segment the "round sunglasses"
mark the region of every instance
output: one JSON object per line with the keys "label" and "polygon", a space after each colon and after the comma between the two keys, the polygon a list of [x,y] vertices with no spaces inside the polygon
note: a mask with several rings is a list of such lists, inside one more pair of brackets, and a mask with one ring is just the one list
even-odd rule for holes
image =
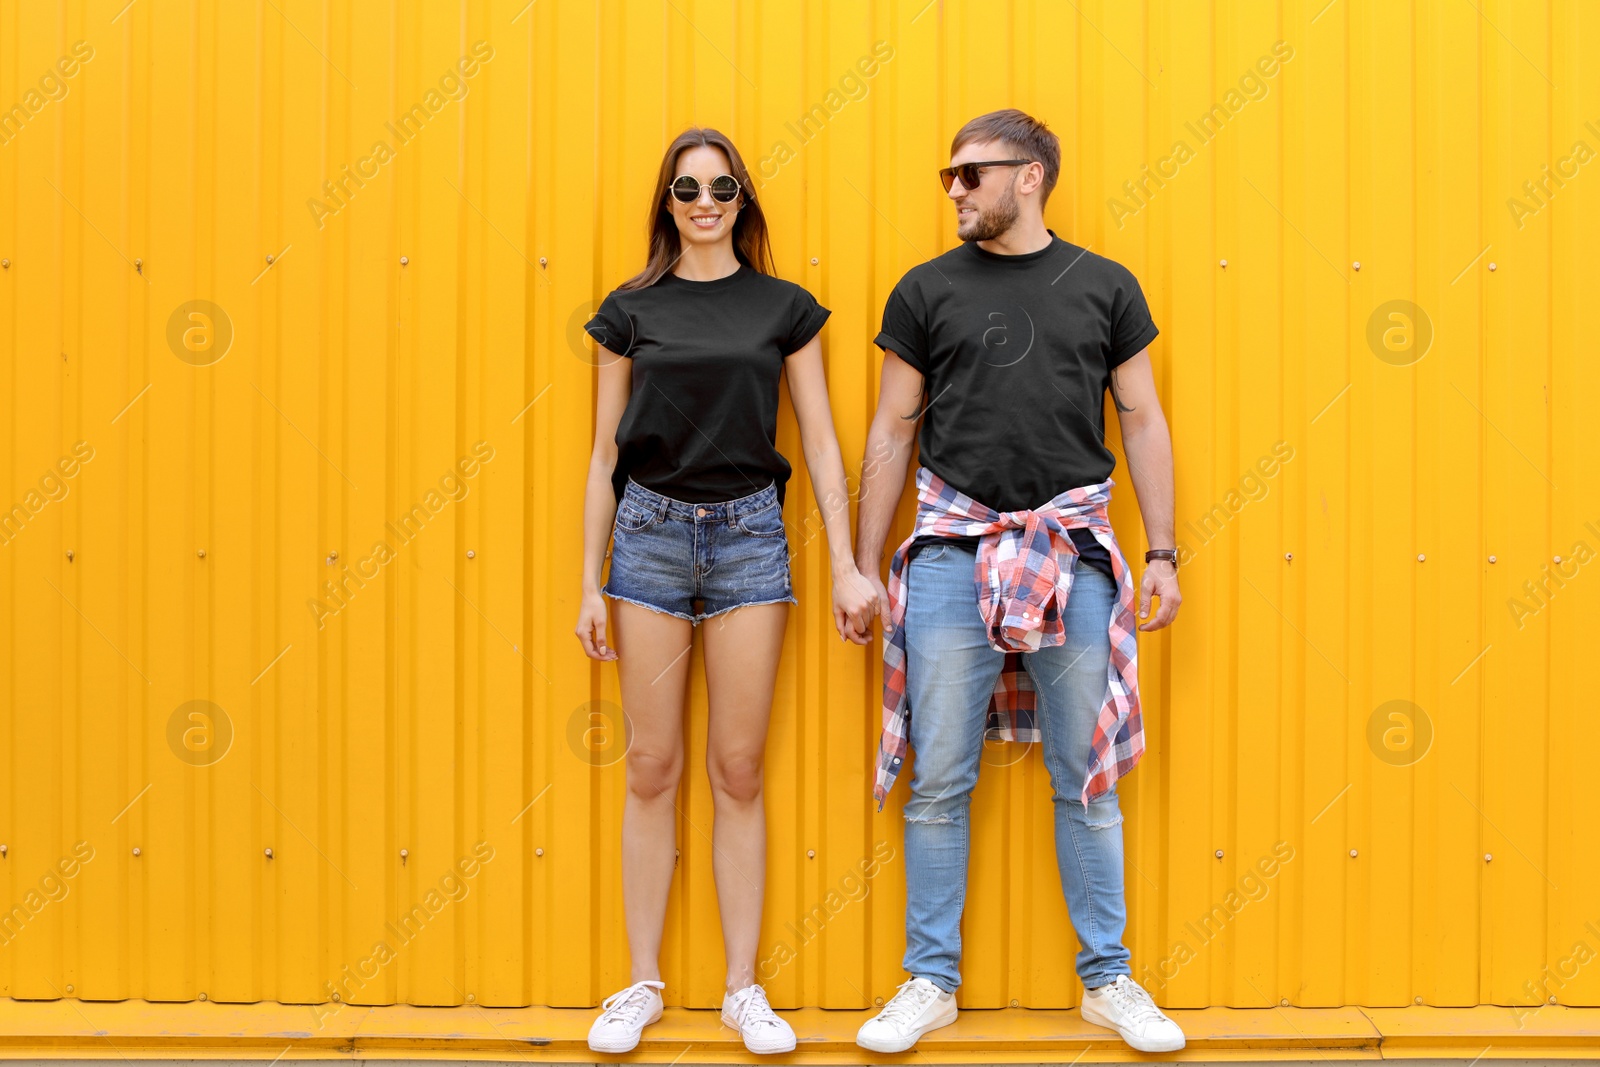
{"label": "round sunglasses", "polygon": [[684,174],[675,178],[669,187],[672,196],[680,202],[686,204],[695,202],[699,198],[702,188],[709,188],[713,200],[719,203],[729,203],[736,199],[741,191],[741,186],[737,179],[727,174],[717,176],[708,185],[704,185],[692,175]]}

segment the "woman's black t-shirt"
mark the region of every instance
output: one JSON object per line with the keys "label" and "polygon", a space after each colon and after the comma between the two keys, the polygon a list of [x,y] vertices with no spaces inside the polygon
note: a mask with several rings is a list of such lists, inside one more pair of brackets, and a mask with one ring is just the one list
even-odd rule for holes
{"label": "woman's black t-shirt", "polygon": [[732,275],[709,281],[688,281],[669,272],[649,287],[611,291],[584,328],[598,344],[632,360],[630,397],[617,429],[618,456],[613,476],[613,489],[619,501],[629,478],[662,495],[690,503],[718,502],[750,495],[775,482],[780,503],[792,468],[775,447],[779,384],[784,358],[803,348],[831,315],[803,286],[759,272],[742,262]]}

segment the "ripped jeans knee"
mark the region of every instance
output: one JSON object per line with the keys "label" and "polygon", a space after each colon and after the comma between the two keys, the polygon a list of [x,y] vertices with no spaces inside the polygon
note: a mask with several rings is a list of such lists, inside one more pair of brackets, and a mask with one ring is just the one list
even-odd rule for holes
{"label": "ripped jeans knee", "polygon": [[970,805],[970,792],[947,783],[931,793],[921,787],[921,783],[914,781],[910,796],[904,806],[903,815],[906,822],[930,825],[948,825],[965,823]]}
{"label": "ripped jeans knee", "polygon": [[1077,801],[1072,801],[1082,815],[1085,826],[1092,831],[1099,831],[1113,828],[1124,822],[1116,792],[1112,791],[1090,800],[1086,813]]}
{"label": "ripped jeans knee", "polygon": [[937,811],[921,814],[914,812],[908,803],[903,813],[906,822],[927,825],[954,825],[961,821],[956,812],[948,811]]}

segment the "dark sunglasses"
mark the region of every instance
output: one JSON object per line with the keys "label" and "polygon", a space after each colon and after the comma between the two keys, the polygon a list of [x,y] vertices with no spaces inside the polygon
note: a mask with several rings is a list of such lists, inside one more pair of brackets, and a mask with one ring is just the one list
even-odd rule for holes
{"label": "dark sunglasses", "polygon": [[726,204],[736,199],[741,190],[740,182],[732,176],[725,174],[717,176],[708,186],[704,186],[692,175],[684,174],[674,179],[669,188],[671,193],[679,202],[687,204],[695,202],[699,197],[702,188],[709,188],[714,201]]}
{"label": "dark sunglasses", "polygon": [[999,166],[1008,166],[1025,165],[1035,161],[1023,159],[1004,160],[968,163],[958,166],[941,169],[939,173],[944,189],[947,193],[951,191],[955,178],[959,177],[964,188],[968,190],[976,189],[981,181],[980,168]]}

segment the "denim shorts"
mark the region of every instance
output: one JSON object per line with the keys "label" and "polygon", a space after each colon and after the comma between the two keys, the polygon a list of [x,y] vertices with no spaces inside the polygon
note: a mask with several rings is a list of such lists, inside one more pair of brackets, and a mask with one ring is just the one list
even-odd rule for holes
{"label": "denim shorts", "polygon": [[657,493],[629,479],[618,507],[614,528],[609,576],[602,592],[613,599],[623,600],[697,623],[739,607],[783,602],[798,603],[792,592],[788,543],[775,483],[751,495],[717,503],[687,503]]}

